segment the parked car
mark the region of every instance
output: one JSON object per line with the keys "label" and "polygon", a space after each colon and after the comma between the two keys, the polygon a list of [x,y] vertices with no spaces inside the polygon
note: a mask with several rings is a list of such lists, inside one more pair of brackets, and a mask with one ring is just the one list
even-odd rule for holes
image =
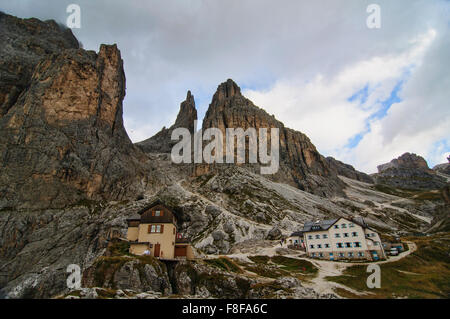
{"label": "parked car", "polygon": [[397,256],[399,253],[398,249],[394,247],[393,246],[390,250],[390,255],[393,256]]}

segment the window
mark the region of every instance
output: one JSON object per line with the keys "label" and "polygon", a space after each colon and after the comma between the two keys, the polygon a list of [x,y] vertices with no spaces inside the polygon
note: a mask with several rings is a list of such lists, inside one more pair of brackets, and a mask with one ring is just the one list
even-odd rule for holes
{"label": "window", "polygon": [[314,245],[310,245],[310,248],[313,249],[314,247]]}
{"label": "window", "polygon": [[375,237],[377,235],[375,233],[371,233],[371,237]]}
{"label": "window", "polygon": [[348,233],[344,233],[344,237],[349,237],[349,234]]}
{"label": "window", "polygon": [[360,257],[364,257],[364,252],[358,252],[358,256]]}
{"label": "window", "polygon": [[329,244],[325,244],[325,248],[329,248]]}
{"label": "window", "polygon": [[323,257],[323,253],[319,253],[319,257]]}
{"label": "window", "polygon": [[337,244],[337,248],[343,248],[343,244],[341,243],[337,243],[336,246]]}
{"label": "window", "polygon": [[355,237],[359,236],[358,235],[357,232],[352,232],[352,236]]}
{"label": "window", "polygon": [[308,239],[312,239],[312,235],[308,235]]}
{"label": "window", "polygon": [[379,242],[374,242],[374,245],[377,246],[379,245]]}
{"label": "window", "polygon": [[354,242],[354,247],[361,247],[361,243],[359,242]]}
{"label": "window", "polygon": [[156,212],[155,210],[155,216],[161,216],[161,211],[157,210]]}
{"label": "window", "polygon": [[340,227],[338,225],[334,225],[334,229],[338,229]]}
{"label": "window", "polygon": [[340,234],[338,233],[336,233],[335,236],[335,238],[340,238]]}
{"label": "window", "polygon": [[339,253],[339,257],[344,257],[344,253]]}
{"label": "window", "polygon": [[311,256],[314,257],[315,257],[315,253],[312,253]]}
{"label": "window", "polygon": [[163,231],[164,225],[149,225],[148,229],[148,233],[163,233]]}
{"label": "window", "polygon": [[349,252],[348,255],[348,257],[353,257],[354,256],[353,252]]}
{"label": "window", "polygon": [[345,224],[341,224],[341,228],[347,228],[347,225]]}
{"label": "window", "polygon": [[349,225],[350,228],[353,228],[354,226],[353,222],[352,224],[351,222]]}
{"label": "window", "polygon": [[322,245],[320,244],[318,244],[317,248],[320,249],[322,248]]}
{"label": "window", "polygon": [[327,234],[323,234],[323,238],[325,239],[329,237],[328,236]]}
{"label": "window", "polygon": [[350,242],[346,242],[346,244],[345,242],[346,248],[351,248],[352,246]]}
{"label": "window", "polygon": [[316,239],[320,239],[320,235],[316,235],[315,237]]}

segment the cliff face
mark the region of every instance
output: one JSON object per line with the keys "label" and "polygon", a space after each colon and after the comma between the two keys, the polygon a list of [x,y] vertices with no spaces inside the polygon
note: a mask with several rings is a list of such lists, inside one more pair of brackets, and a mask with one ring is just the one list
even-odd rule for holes
{"label": "cliff face", "polygon": [[330,166],[336,171],[338,175],[340,175],[356,180],[372,184],[374,183],[373,178],[369,175],[359,171],[355,170],[353,166],[349,165],[337,160],[332,157],[327,157],[326,159]]}
{"label": "cliff face", "polygon": [[[144,169],[146,158],[130,141],[123,126],[122,115],[122,103],[125,93],[125,78],[121,56],[116,46],[102,45],[98,54],[94,52],[76,48],[78,44],[69,30],[61,31],[55,22],[38,22],[34,19],[25,20],[3,15],[0,19],[5,28],[1,27],[2,37],[1,56],[12,65],[11,70],[16,76],[1,75],[0,92],[18,92],[17,96],[9,94],[3,97],[2,114],[0,122],[0,208],[12,208],[23,207],[34,208],[63,207],[85,199],[119,199],[141,191],[145,181]],[[33,44],[36,33],[53,37],[51,41],[36,40],[40,47]],[[23,46],[16,45],[16,38],[22,39]]]}
{"label": "cliff face", "polygon": [[268,177],[281,182],[285,182],[312,193],[320,195],[331,196],[341,192],[343,185],[336,173],[330,166],[323,156],[318,152],[307,136],[300,132],[287,128],[280,122],[243,96],[240,89],[235,82],[230,79],[219,85],[203,121],[203,130],[210,128],[219,128],[225,136],[226,128],[255,128],[258,133],[259,128],[279,128],[280,150],[280,168],[277,174]]}
{"label": "cliff face", "polygon": [[374,178],[377,184],[382,184],[405,189],[440,189],[446,185],[446,179],[436,174],[437,173],[429,168],[424,158],[415,154],[406,153],[395,159],[394,158],[391,162],[384,164],[378,166],[378,173],[373,175]]}
{"label": "cliff face", "polygon": [[73,35],[70,29],[65,29],[59,26],[53,21],[41,21],[37,19],[19,19],[0,12],[0,43],[2,44],[0,50],[0,118],[14,105],[21,92],[25,90],[30,83],[34,68],[43,57],[50,54],[59,52],[65,49],[79,49],[79,43]]}
{"label": "cliff face", "polygon": [[188,128],[191,133],[195,132],[194,131],[194,121],[197,120],[197,111],[195,105],[194,97],[189,90],[187,94],[186,100],[180,104],[180,110],[177,116],[175,123],[168,129],[163,126],[162,130],[152,137],[145,140],[135,144],[145,152],[150,153],[170,153],[172,148],[178,141],[171,141],[171,135],[174,129],[182,127]]}

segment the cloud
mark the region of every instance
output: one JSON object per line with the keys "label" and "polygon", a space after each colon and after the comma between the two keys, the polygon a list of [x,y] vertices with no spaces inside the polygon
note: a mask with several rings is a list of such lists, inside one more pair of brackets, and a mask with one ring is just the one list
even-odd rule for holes
{"label": "cloud", "polygon": [[[414,83],[420,76],[426,55],[436,37],[436,31],[431,29],[409,40],[403,52],[371,57],[346,66],[334,76],[317,75],[311,82],[304,82],[300,79],[277,81],[274,86],[266,90],[245,90],[245,94],[258,105],[273,113],[289,127],[299,128],[311,138],[321,152],[352,163],[359,169],[372,172],[384,161],[388,161],[406,151],[421,150],[421,154],[427,154],[431,151],[423,146],[442,135],[442,127],[436,128],[437,119],[433,120],[430,127],[426,126],[417,98],[430,99],[425,91],[417,96],[417,89],[411,90],[409,81]],[[435,112],[435,116],[442,116],[444,110],[442,107]],[[416,138],[417,145],[411,142],[412,137]],[[417,112],[411,112],[411,108],[418,108]],[[434,118],[430,113],[426,118]],[[417,134],[412,134],[411,127]],[[418,118],[417,124],[413,118]]]}

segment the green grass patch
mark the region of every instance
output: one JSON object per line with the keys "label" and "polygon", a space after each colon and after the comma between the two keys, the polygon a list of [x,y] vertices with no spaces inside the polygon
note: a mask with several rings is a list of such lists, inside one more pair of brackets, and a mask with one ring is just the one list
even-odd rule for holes
{"label": "green grass patch", "polygon": [[430,201],[443,200],[442,193],[438,190],[420,190],[406,189],[396,188],[386,185],[382,184],[378,184],[374,186],[375,190],[392,195],[405,198],[419,200],[419,201],[430,200]]}
{"label": "green grass patch", "polygon": [[248,256],[249,259],[255,263],[267,264],[270,261],[270,257],[266,256]]}
{"label": "green grass patch", "polygon": [[208,259],[204,260],[207,264],[211,265],[226,271],[231,272],[238,273],[242,273],[242,269],[234,262],[231,259],[223,257],[219,257],[221,258],[212,259]]}
{"label": "green grass patch", "polygon": [[255,263],[253,264],[246,264],[245,267],[246,270],[253,272],[261,276],[271,278],[277,278],[283,276],[293,276],[297,277],[301,274],[306,275],[312,275],[317,273],[318,269],[310,262],[306,260],[298,259],[278,255],[273,257],[265,256],[249,256],[248,258]]}
{"label": "green grass patch", "polygon": [[398,261],[390,263],[380,264],[381,272],[381,288],[377,289],[371,289],[367,288],[366,281],[369,274],[366,272],[367,266],[360,265],[347,268],[341,276],[330,277],[326,277],[327,280],[336,282],[359,291],[370,292],[374,294],[358,297],[363,298],[396,298],[400,297],[415,298],[450,298],[450,257],[448,253],[450,249],[450,233],[426,237],[422,237],[408,238],[417,244],[417,251]]}
{"label": "green grass patch", "polygon": [[109,243],[107,249],[106,255],[109,256],[131,256],[130,252],[129,254],[130,243],[126,241],[121,240],[114,238]]}
{"label": "green grass patch", "polygon": [[263,277],[272,278],[278,278],[284,276],[288,276],[291,274],[288,272],[273,266],[268,265],[256,264],[249,264],[245,266],[245,269],[258,275]]}
{"label": "green grass patch", "polygon": [[310,262],[306,260],[296,259],[283,256],[275,256],[271,258],[271,261],[277,264],[282,265],[281,269],[291,272],[298,272],[302,273],[313,274],[317,273],[318,269]]}

